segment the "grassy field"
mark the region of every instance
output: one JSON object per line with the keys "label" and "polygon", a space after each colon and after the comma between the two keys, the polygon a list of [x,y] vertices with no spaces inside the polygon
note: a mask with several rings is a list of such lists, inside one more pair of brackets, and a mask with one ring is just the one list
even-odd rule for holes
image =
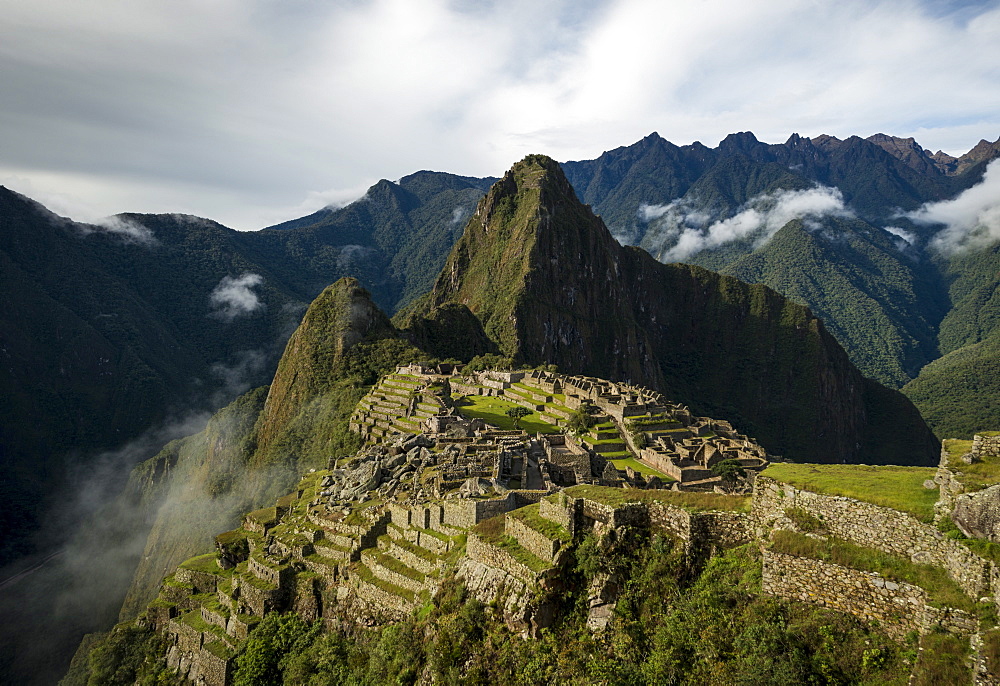
{"label": "grassy field", "polygon": [[924,522],[931,522],[933,518],[933,507],[938,498],[938,489],[925,489],[922,484],[935,476],[936,469],[921,467],[811,464],[774,463],[764,471],[764,475],[805,490],[823,494],[849,497],[910,514]]}
{"label": "grassy field", "polygon": [[[458,406],[459,411],[465,418],[479,418],[503,430],[515,429],[513,420],[505,414],[508,409],[520,406],[513,402],[492,396],[466,396]],[[562,431],[556,426],[540,420],[536,412],[520,420],[519,426],[530,433],[558,433]]]}
{"label": "grassy field", "polygon": [[[960,458],[972,449],[972,440],[946,439],[942,443],[948,454],[948,466],[953,470],[962,474],[958,478],[968,491],[980,490],[989,486],[1000,483],[1000,460],[989,456],[984,460],[970,464],[963,463]],[[984,435],[988,436],[997,432],[978,432]]]}
{"label": "grassy field", "polygon": [[[647,465],[640,462],[633,457],[630,456],[618,459],[610,459],[616,469],[624,470],[627,466],[647,477],[656,476],[665,482],[673,482],[675,479]],[[607,457],[618,453],[609,453],[604,455]]]}

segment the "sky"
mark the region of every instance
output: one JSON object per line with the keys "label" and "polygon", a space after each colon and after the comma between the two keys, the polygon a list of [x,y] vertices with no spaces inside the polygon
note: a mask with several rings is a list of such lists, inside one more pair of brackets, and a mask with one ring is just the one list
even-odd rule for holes
{"label": "sky", "polygon": [[981,140],[1000,138],[1000,1],[689,0],[0,0],[0,184],[32,197],[62,215],[86,222],[120,212],[171,212],[208,217],[236,229],[253,230],[356,199],[373,183],[425,169],[475,176],[497,176],[528,153],[545,153],[561,161],[596,158],[604,151],[633,143],[654,131],[678,145],[699,141],[713,147],[729,133],[750,130],[763,142],[782,143],[791,134],[848,136],[881,133],[915,138],[923,147],[960,155]]}

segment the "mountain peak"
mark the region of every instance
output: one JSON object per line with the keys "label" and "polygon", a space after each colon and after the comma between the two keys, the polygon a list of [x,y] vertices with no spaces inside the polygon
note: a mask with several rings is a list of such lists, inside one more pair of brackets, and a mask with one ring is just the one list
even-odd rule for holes
{"label": "mountain peak", "polygon": [[274,439],[278,429],[285,426],[309,400],[322,391],[343,372],[345,355],[354,346],[362,342],[395,337],[397,333],[386,315],[374,304],[368,291],[361,287],[356,278],[344,277],[326,288],[310,305],[297,329],[289,339],[270,388],[261,417],[264,426],[272,427],[258,436],[261,454]]}
{"label": "mountain peak", "polygon": [[725,151],[736,150],[746,152],[759,145],[760,142],[752,132],[746,131],[730,134],[719,143],[718,150]]}

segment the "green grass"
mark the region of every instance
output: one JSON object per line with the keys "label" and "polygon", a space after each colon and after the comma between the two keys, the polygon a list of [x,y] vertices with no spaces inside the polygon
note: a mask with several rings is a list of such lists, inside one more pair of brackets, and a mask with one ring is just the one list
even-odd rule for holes
{"label": "green grass", "polygon": [[477,534],[482,540],[507,552],[517,561],[536,573],[543,571],[552,565],[542,560],[521,546],[517,539],[505,533],[505,515],[499,515],[480,522],[472,528],[473,533]]}
{"label": "green grass", "polygon": [[618,488],[590,485],[579,485],[564,489],[567,496],[587,498],[613,507],[629,503],[643,503],[660,502],[692,511],[709,511],[713,510],[749,512],[751,500],[750,496],[727,495],[712,493],[688,492],[677,492],[666,490],[649,490],[625,488]]}
{"label": "green grass", "polygon": [[773,463],[762,474],[801,489],[823,494],[849,497],[909,514],[924,522],[933,522],[934,505],[938,498],[938,489],[924,489],[923,482],[935,476],[935,468],[892,466]]}
{"label": "green grass", "polygon": [[943,518],[937,527],[948,537],[959,542],[981,557],[994,562],[1000,565],[1000,544],[986,539],[970,538],[966,537],[957,526],[950,518]]}
{"label": "green grass", "polygon": [[207,622],[202,618],[200,610],[194,610],[181,616],[179,620],[196,630],[201,632],[212,631],[213,626]]}
{"label": "green grass", "polygon": [[370,555],[383,567],[400,575],[421,583],[425,580],[425,575],[421,572],[406,565],[397,559],[389,555],[374,550]]}
{"label": "green grass", "polygon": [[241,583],[246,583],[260,590],[271,591],[278,589],[277,585],[261,579],[250,573],[241,574]]}
{"label": "green grass", "polygon": [[189,570],[203,572],[218,575],[224,572],[218,565],[216,553],[213,552],[193,557],[181,563],[181,567]]}
{"label": "green grass", "polygon": [[906,558],[834,538],[820,540],[795,532],[782,530],[774,533],[772,546],[775,551],[797,556],[820,560],[862,571],[875,572],[888,579],[917,586],[925,590],[930,604],[939,607],[951,607],[978,615],[981,610],[963,591],[944,569],[932,565],[916,564]]}
{"label": "green grass", "polygon": [[[466,396],[459,405],[458,409],[461,415],[467,418],[478,418],[503,430],[515,430],[514,421],[505,414],[508,409],[521,406],[513,402],[492,396]],[[530,433],[558,433],[562,431],[556,426],[545,422],[538,418],[538,412],[533,413],[520,420],[519,427]]]}
{"label": "green grass", "polygon": [[785,516],[792,520],[797,528],[802,532],[807,533],[817,533],[826,531],[826,526],[821,520],[803,508],[796,508],[786,508],[784,512]]}
{"label": "green grass", "polygon": [[[948,465],[951,470],[962,473],[955,478],[969,491],[977,491],[1000,482],[1000,462],[997,458],[991,457],[969,464],[962,462],[959,458],[970,451],[972,447],[972,440],[947,439],[942,442],[948,454]],[[977,432],[983,435],[988,435],[994,432]]]}
{"label": "green grass", "polygon": [[539,504],[535,503],[509,513],[509,516],[522,522],[530,528],[541,533],[549,539],[559,540],[567,543],[571,541],[572,537],[568,531],[562,526],[540,516],[539,511]]}
{"label": "green grass", "polygon": [[922,637],[918,660],[915,666],[910,686],[938,686],[944,684],[972,684],[972,673],[965,661],[969,651],[969,639],[942,632],[932,632]]}
{"label": "green grass", "polygon": [[377,587],[389,593],[402,597],[411,602],[415,601],[415,594],[408,589],[396,585],[381,578],[376,576],[368,567],[363,564],[359,564],[352,566],[352,571],[363,581],[369,584]]}
{"label": "green grass", "polygon": [[212,641],[206,643],[203,648],[218,658],[225,660],[233,656],[234,654],[225,644],[220,641]]}
{"label": "green grass", "polygon": [[380,505],[384,502],[384,499],[376,498],[352,506],[352,511],[342,520],[345,525],[354,526],[362,526],[369,523],[367,519],[361,515],[363,511],[375,506]]}
{"label": "green grass", "polygon": [[265,527],[272,524],[278,520],[277,507],[268,507],[248,513],[245,517]]}
{"label": "green grass", "polygon": [[604,457],[611,460],[616,469],[624,471],[626,467],[630,467],[634,470],[647,477],[656,476],[665,482],[674,482],[675,479],[639,461],[630,455],[628,451],[624,451],[628,457],[616,459],[610,456],[619,454],[617,453],[603,453]]}

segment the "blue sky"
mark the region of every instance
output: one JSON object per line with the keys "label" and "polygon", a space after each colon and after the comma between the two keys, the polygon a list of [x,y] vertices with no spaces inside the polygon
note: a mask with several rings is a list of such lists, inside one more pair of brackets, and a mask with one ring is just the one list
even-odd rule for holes
{"label": "blue sky", "polygon": [[427,168],[477,176],[498,175],[527,153],[542,152],[561,160],[590,158],[656,131],[678,145],[698,140],[712,147],[729,132],[749,130],[766,142],[782,142],[794,131],[805,136],[885,133],[915,137],[924,147],[960,155],[982,139],[1000,138],[1000,2],[864,2],[712,0],[660,2],[645,0],[530,1],[418,0],[128,0],[0,0],[0,183],[37,199],[62,214],[87,221],[120,211],[191,213],[212,218],[236,229],[254,229],[358,197],[374,182]]}

